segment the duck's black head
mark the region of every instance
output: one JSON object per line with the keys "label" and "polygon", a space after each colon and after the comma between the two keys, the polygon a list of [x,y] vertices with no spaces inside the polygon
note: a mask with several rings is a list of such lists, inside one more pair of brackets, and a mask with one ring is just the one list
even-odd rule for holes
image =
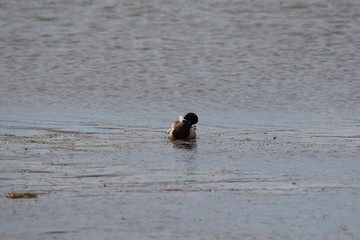
{"label": "duck's black head", "polygon": [[184,117],[184,119],[190,122],[190,124],[196,124],[198,122],[198,118],[196,114],[194,113],[187,113]]}

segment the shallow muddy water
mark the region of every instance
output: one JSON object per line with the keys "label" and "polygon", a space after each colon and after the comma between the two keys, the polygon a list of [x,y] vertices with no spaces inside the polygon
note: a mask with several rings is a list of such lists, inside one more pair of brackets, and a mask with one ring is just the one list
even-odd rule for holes
{"label": "shallow muddy water", "polygon": [[[360,4],[355,1],[255,1],[0,1],[0,218],[0,239],[275,239],[360,239],[360,161],[360,54]],[[166,130],[178,116],[191,111],[199,115],[198,140],[191,142],[171,141],[166,138]],[[12,192],[38,193],[37,199],[7,199],[6,195]]]}

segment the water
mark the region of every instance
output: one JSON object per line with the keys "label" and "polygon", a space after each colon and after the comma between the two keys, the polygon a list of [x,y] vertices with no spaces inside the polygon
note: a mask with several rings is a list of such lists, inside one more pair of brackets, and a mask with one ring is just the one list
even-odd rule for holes
{"label": "water", "polygon": [[[0,237],[6,239],[45,239],[51,237],[86,239],[92,238],[225,239],[359,239],[359,216],[360,84],[360,4],[354,0],[261,1],[54,1],[0,1],[0,179],[0,193],[29,191],[41,194],[37,200],[12,200],[1,198],[1,211]],[[199,115],[197,143],[170,142],[165,137],[165,131],[178,116],[191,111]]]}

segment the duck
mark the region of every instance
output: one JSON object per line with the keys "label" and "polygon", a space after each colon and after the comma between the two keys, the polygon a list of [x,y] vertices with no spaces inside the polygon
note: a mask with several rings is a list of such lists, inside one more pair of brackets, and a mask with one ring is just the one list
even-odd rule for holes
{"label": "duck", "polygon": [[183,140],[196,139],[196,131],[195,133],[196,127],[196,123],[198,123],[198,117],[195,113],[189,112],[183,117],[184,116],[179,116],[178,120],[174,122],[167,132],[169,138],[175,140]]}

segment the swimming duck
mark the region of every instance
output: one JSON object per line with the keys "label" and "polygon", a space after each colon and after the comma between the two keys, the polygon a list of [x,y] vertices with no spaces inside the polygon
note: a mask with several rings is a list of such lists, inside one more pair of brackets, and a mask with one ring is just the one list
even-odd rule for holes
{"label": "swimming duck", "polygon": [[196,125],[194,125],[198,122],[198,118],[196,114],[189,112],[191,113],[187,113],[184,117],[179,115],[179,119],[175,122],[172,125],[168,130],[167,133],[169,138],[174,139],[194,139],[196,138],[196,134],[195,129],[196,131]]}

